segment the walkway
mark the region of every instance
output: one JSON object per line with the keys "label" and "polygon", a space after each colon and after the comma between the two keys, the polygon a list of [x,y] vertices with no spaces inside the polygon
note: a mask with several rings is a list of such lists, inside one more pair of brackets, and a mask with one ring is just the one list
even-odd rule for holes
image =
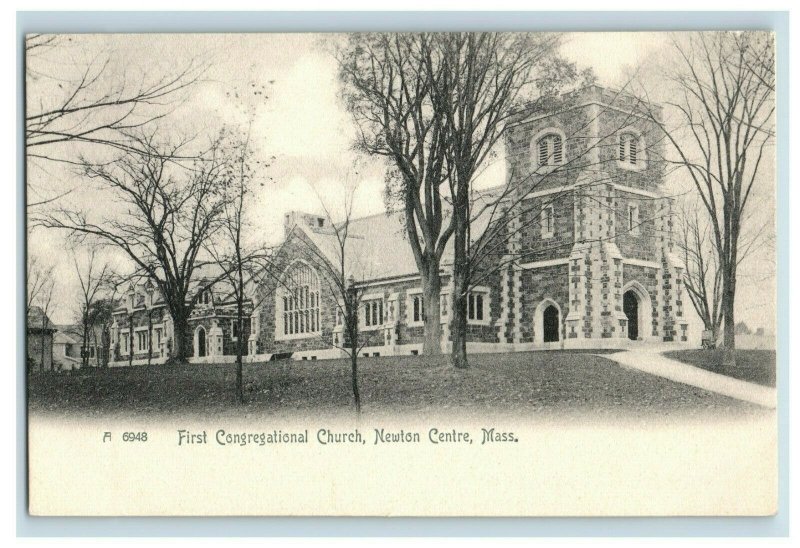
{"label": "walkway", "polygon": [[775,409],[777,402],[777,392],[775,388],[755,384],[708,371],[665,357],[662,352],[677,349],[673,346],[647,344],[633,347],[626,351],[610,354],[605,354],[601,356],[625,367],[642,371],[680,383],[691,385],[705,390],[762,406]]}

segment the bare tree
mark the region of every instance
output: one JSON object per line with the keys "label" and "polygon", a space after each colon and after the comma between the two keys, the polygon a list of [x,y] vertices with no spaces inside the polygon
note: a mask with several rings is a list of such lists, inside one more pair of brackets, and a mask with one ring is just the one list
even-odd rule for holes
{"label": "bare tree", "polygon": [[79,264],[77,254],[73,253],[73,260],[80,287],[80,317],[82,330],[81,359],[82,367],[87,367],[89,363],[89,350],[90,338],[96,327],[94,318],[98,295],[107,283],[110,272],[108,263],[104,262],[100,264],[97,255],[99,246],[94,241],[87,241],[88,246],[87,253],[87,259],[83,265]]}
{"label": "bare tree", "polygon": [[694,308],[704,325],[704,329],[712,333],[712,340],[716,343],[722,323],[722,290],[721,283],[722,273],[718,260],[719,254],[715,248],[715,243],[710,234],[708,223],[695,206],[694,208],[685,207],[679,220],[679,235],[676,242],[681,255],[684,271],[684,285]]}
{"label": "bare tree", "polygon": [[233,137],[226,141],[223,152],[227,157],[227,166],[224,171],[223,177],[227,198],[221,220],[220,243],[210,239],[204,244],[209,253],[222,268],[225,275],[225,279],[230,285],[236,308],[236,395],[239,402],[244,404],[243,365],[243,356],[245,352],[244,316],[246,303],[253,300],[247,293],[247,286],[257,273],[261,273],[269,268],[270,250],[260,246],[248,246],[244,240],[245,232],[249,225],[246,219],[247,204],[252,195],[257,169],[262,164],[254,158],[251,143],[251,134],[250,126],[242,137]]}
{"label": "bare tree", "polygon": [[107,203],[116,205],[117,211],[88,213],[83,208],[63,206],[39,215],[35,221],[43,227],[62,229],[78,240],[90,237],[103,244],[121,249],[137,268],[137,274],[151,280],[165,300],[174,324],[174,359],[182,363],[187,357],[186,338],[187,320],[202,292],[225,276],[225,272],[203,281],[200,287],[194,287],[198,269],[213,261],[202,253],[209,238],[215,238],[225,206],[226,194],[221,187],[225,163],[219,150],[220,140],[215,140],[208,149],[186,165],[173,160],[180,153],[185,143],[170,146],[159,143],[153,135],[139,135],[136,147],[146,152],[126,151],[113,162],[99,165],[84,160],[83,175],[99,185],[99,190],[107,193]]}
{"label": "bare tree", "polygon": [[434,108],[431,87],[443,73],[444,67],[433,65],[432,50],[433,34],[351,34],[346,44],[337,52],[340,74],[346,105],[353,117],[358,131],[356,147],[368,153],[386,158],[389,166],[387,177],[387,200],[392,208],[398,201],[404,213],[405,233],[410,244],[420,275],[425,304],[423,352],[428,355],[441,353],[440,297],[441,287],[441,260],[454,228],[445,197],[449,165],[444,158],[447,142],[446,130],[441,110]]}
{"label": "bare tree", "polygon": [[469,258],[472,184],[477,174],[504,134],[509,120],[523,101],[554,94],[577,77],[575,66],[562,60],[556,53],[561,38],[558,34],[503,33],[451,33],[436,36],[430,67],[443,66],[441,75],[435,69],[428,72],[435,108],[442,111],[447,137],[446,161],[450,167],[449,190],[453,205],[454,230],[452,344],[451,360],[454,366],[460,368],[468,367],[466,351],[467,299],[469,280]]}
{"label": "bare tree", "polygon": [[774,43],[770,34],[754,31],[693,33],[684,41],[675,39],[674,47],[679,59],[679,67],[669,76],[677,89],[675,100],[666,102],[677,115],[677,122],[670,125],[661,123],[665,134],[677,154],[676,164],[685,168],[707,214],[722,276],[722,308],[726,365],[735,363],[735,302],[743,225],[755,184],[763,170],[763,164],[772,165],[771,145],[774,139]]}
{"label": "bare tree", "polygon": [[37,305],[43,293],[48,290],[48,285],[53,281],[53,271],[54,267],[51,265],[45,265],[39,257],[29,253],[28,258],[27,273],[27,308],[29,311],[32,306]]}
{"label": "bare tree", "polygon": [[[56,282],[53,272],[55,267],[45,265],[38,257],[29,255],[27,273],[28,282],[27,293],[27,308],[26,313],[30,314],[33,307],[38,307],[42,314],[41,319],[42,341],[40,353],[40,365],[43,370],[45,366],[46,346],[44,342],[44,333],[53,327],[48,324],[53,297],[55,293]],[[51,370],[53,366],[51,354]],[[52,353],[52,344],[49,349]]]}
{"label": "bare tree", "polygon": [[362,337],[359,312],[365,292],[363,283],[370,278],[369,266],[364,264],[355,247],[358,236],[352,232],[354,197],[358,188],[358,184],[346,185],[343,192],[344,200],[341,214],[337,219],[327,204],[318,196],[325,215],[326,224],[329,228],[329,235],[333,236],[334,249],[333,256],[328,255],[303,235],[298,235],[297,239],[300,243],[301,255],[318,271],[334,301],[335,313],[335,324],[342,327],[342,339],[338,344],[334,341],[334,346],[346,354],[350,362],[351,374],[351,387],[357,414],[361,416],[361,397],[359,387],[358,364],[359,355],[367,343],[367,338]]}

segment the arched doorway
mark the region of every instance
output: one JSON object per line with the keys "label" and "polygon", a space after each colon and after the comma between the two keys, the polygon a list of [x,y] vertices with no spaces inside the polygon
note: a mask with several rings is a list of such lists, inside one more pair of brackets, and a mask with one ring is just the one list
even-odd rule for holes
{"label": "arched doorway", "polygon": [[201,326],[196,329],[195,335],[195,355],[199,357],[205,357],[207,353],[206,334],[205,329]]}
{"label": "arched doorway", "polygon": [[632,340],[639,340],[639,300],[636,294],[633,290],[629,290],[623,294],[623,311],[627,319],[628,338]]}
{"label": "arched doorway", "polygon": [[552,298],[544,298],[538,305],[534,311],[533,315],[534,341],[535,345],[541,345],[561,342],[562,315],[560,306]]}
{"label": "arched doorway", "polygon": [[629,339],[644,341],[653,340],[655,337],[653,333],[653,304],[650,295],[643,285],[636,280],[632,280],[624,285],[622,289],[623,303],[623,312],[627,319],[627,335]]}
{"label": "arched doorway", "polygon": [[543,313],[543,342],[547,343],[550,342],[559,342],[559,312],[555,306],[549,304]]}

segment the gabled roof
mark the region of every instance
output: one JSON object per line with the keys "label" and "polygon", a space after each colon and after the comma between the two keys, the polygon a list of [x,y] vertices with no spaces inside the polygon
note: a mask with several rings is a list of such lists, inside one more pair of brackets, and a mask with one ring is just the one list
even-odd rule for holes
{"label": "gabled roof", "polygon": [[66,332],[58,330],[54,335],[53,342],[55,344],[78,344],[78,341],[74,339]]}
{"label": "gabled roof", "polygon": [[37,306],[31,306],[28,311],[27,316],[27,329],[55,331],[55,327],[50,318],[46,315],[41,307]]}
{"label": "gabled roof", "polygon": [[[348,276],[352,275],[356,282],[362,282],[414,275],[419,272],[410,243],[406,236],[403,212],[394,211],[353,219],[349,223],[345,252],[345,269]],[[334,228],[320,228],[310,227],[303,223],[294,224],[294,230],[300,230],[319,249],[326,259],[335,267],[340,263],[341,248]],[[485,209],[485,215],[474,220],[471,227],[471,233],[473,240],[481,237],[488,225],[491,208],[486,209],[485,204],[501,196],[504,185],[477,192],[474,202]],[[443,266],[452,263],[453,255],[453,241],[451,236],[446,246],[441,261]],[[336,226],[340,229],[345,225],[341,223]]]}

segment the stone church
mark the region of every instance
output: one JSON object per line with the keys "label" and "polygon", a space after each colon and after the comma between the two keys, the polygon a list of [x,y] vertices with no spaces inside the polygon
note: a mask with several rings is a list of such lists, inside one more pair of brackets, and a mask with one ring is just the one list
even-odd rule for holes
{"label": "stone church", "polygon": [[[687,338],[681,263],[673,257],[672,201],[664,192],[663,140],[651,118],[660,116],[659,108],[608,88],[589,86],[517,114],[506,131],[506,182],[480,194],[503,213],[475,224],[471,232],[475,241],[490,237],[499,243],[478,268],[483,274],[468,296],[468,352],[498,352],[543,349],[621,347],[641,341],[685,342]],[[292,211],[284,216],[285,240],[274,261],[275,271],[251,281],[245,333],[236,333],[230,292],[223,287],[209,289],[192,317],[189,332],[194,361],[231,361],[238,337],[247,336],[248,360],[259,361],[282,358],[319,359],[341,357],[342,326],[336,292],[326,269],[316,268],[321,260],[337,266],[342,256],[335,233],[324,216]],[[366,342],[362,355],[375,356],[422,353],[425,307],[418,270],[399,213],[384,213],[350,221],[346,258],[347,271],[361,295],[360,330]],[[132,325],[133,337],[122,321],[115,331],[119,360],[133,352],[138,364],[150,342],[144,340],[141,316],[135,309],[158,308],[158,298],[133,288],[133,296],[119,317]],[[446,252],[442,262],[441,322],[443,350],[447,351],[450,339],[452,253]],[[153,343],[165,357],[171,332],[168,315],[161,312],[158,337]]]}

